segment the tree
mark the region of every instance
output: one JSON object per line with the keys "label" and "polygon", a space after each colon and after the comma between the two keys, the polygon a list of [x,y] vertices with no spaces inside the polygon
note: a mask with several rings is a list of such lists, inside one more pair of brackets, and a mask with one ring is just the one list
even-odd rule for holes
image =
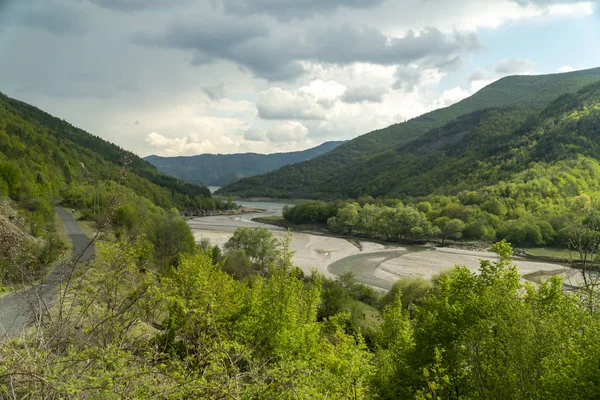
{"label": "tree", "polygon": [[446,238],[453,239],[458,239],[462,236],[462,232],[465,228],[464,222],[458,219],[450,219],[447,217],[441,217],[436,219],[436,225],[440,230],[442,241],[441,246],[444,246]]}
{"label": "tree", "polygon": [[226,251],[233,250],[243,250],[248,257],[261,268],[266,270],[267,266],[272,263],[277,259],[279,251],[278,241],[274,238],[271,232],[265,228],[247,228],[241,227],[236,230],[231,238],[225,243],[224,247]]}
{"label": "tree", "polygon": [[196,246],[194,237],[189,226],[184,219],[180,217],[178,211],[174,209],[164,214],[161,214],[155,217],[149,229],[148,238],[154,247],[154,256],[161,269],[176,265],[180,255],[194,253]]}

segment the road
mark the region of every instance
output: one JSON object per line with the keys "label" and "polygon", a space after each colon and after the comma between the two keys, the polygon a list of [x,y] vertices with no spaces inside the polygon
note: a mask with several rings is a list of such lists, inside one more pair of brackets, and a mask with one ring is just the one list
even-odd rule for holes
{"label": "road", "polygon": [[73,215],[62,207],[55,207],[56,212],[62,222],[64,230],[71,240],[73,245],[72,257],[58,266],[47,278],[29,289],[9,294],[0,300],[0,342],[17,336],[23,333],[29,324],[33,322],[34,316],[44,309],[50,306],[57,296],[60,284],[66,280],[72,268],[72,261],[79,259],[79,264],[88,260],[95,254],[94,245],[80,229]]}

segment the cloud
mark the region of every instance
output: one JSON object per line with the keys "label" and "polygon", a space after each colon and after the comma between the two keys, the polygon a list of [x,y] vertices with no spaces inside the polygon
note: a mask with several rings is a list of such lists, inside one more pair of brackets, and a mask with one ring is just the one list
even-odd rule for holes
{"label": "cloud", "polygon": [[324,119],[326,116],[326,111],[324,107],[316,101],[319,100],[312,94],[301,91],[286,91],[278,87],[273,87],[258,94],[257,107],[259,117],[265,119]]}
{"label": "cloud", "polygon": [[342,97],[341,100],[346,103],[350,103],[373,102],[378,103],[382,102],[384,95],[388,93],[388,89],[381,87],[359,86],[347,90]]}
{"label": "cloud", "polygon": [[270,141],[276,143],[284,143],[297,142],[301,141],[306,138],[308,130],[302,123],[295,121],[283,121],[278,123],[274,126],[269,129],[267,133],[267,136]]}
{"label": "cloud", "polygon": [[220,84],[212,86],[206,86],[202,87],[203,92],[212,100],[218,100],[223,98],[226,97],[225,91],[225,87],[223,83]]}
{"label": "cloud", "polygon": [[223,56],[225,52],[255,38],[267,35],[269,30],[265,27],[248,20],[228,20],[220,16],[216,15],[207,19],[200,23],[184,23],[178,22],[170,24],[164,32],[158,35],[139,33],[134,36],[134,42],[145,45],[174,48],[197,51],[208,56],[218,57]]}
{"label": "cloud", "polygon": [[305,18],[314,16],[316,14],[327,14],[332,12],[341,7],[364,9],[372,8],[381,4],[385,0],[279,0],[222,0],[225,11],[229,13],[244,16],[254,14],[267,14],[284,21],[294,18]]}
{"label": "cloud", "polygon": [[246,131],[243,136],[245,140],[252,141],[256,141],[260,142],[265,141],[267,137],[267,133],[264,129],[252,128]]}
{"label": "cloud", "polygon": [[402,37],[388,36],[378,29],[373,27],[345,24],[334,26],[327,24],[311,28],[280,30],[275,34],[260,21],[247,19],[224,21],[209,19],[201,24],[174,23],[159,35],[137,34],[134,41],[139,44],[186,50],[192,53],[192,64],[199,65],[220,59],[230,61],[250,70],[255,76],[274,81],[291,80],[306,72],[305,63],[317,63],[341,66],[360,62],[384,65],[401,65],[423,60],[430,64],[449,62],[456,63],[458,53],[478,51],[481,47],[477,38],[473,33],[463,34],[456,32],[447,35],[435,28],[430,27],[419,31],[409,31]]}
{"label": "cloud", "polygon": [[508,60],[503,60],[497,63],[495,67],[495,72],[499,74],[506,75],[517,75],[530,74],[534,73],[536,69],[536,65],[533,61],[526,59],[506,59]]}
{"label": "cloud", "polygon": [[475,72],[470,75],[468,79],[469,82],[486,81],[492,79],[496,76],[492,73],[484,69],[478,68]]}
{"label": "cloud", "polygon": [[557,69],[557,72],[561,73],[565,73],[575,71],[575,68],[569,65],[565,65]]}
{"label": "cloud", "polygon": [[50,7],[46,7],[43,3],[33,1],[26,3],[17,3],[12,15],[14,23],[38,29],[41,29],[56,35],[82,35],[87,31],[86,26],[87,22],[84,23],[84,17],[76,7],[70,7],[58,2],[53,2]]}
{"label": "cloud", "polygon": [[400,90],[409,93],[413,92],[419,88],[425,86],[429,86],[437,84],[445,74],[437,68],[424,68],[417,65],[411,65],[407,66],[399,66],[396,68],[395,75],[394,89]]}
{"label": "cloud", "polygon": [[188,2],[188,0],[85,0],[103,8],[124,12],[129,12],[153,9],[163,9],[173,7]]}

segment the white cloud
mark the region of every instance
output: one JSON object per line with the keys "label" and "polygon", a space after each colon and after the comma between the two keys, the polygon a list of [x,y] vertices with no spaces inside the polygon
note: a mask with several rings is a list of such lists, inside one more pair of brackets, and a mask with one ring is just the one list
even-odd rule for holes
{"label": "white cloud", "polygon": [[332,81],[314,80],[309,85],[301,87],[295,90],[285,90],[279,87],[272,87],[260,93],[257,102],[258,117],[269,120],[289,120],[293,119],[304,120],[318,120],[325,119],[327,115],[327,109],[331,107],[347,89],[344,86]]}
{"label": "white cloud", "polygon": [[261,118],[274,120],[279,119],[324,119],[326,114],[323,106],[317,103],[317,99],[313,95],[299,91],[288,91],[284,90],[279,87],[273,87],[258,94],[257,106],[258,114]]}
{"label": "white cloud", "polygon": [[299,142],[306,138],[307,133],[307,129],[302,123],[295,121],[281,121],[268,130],[267,135],[268,139],[272,142],[277,143],[282,143]]}
{"label": "white cloud", "polygon": [[351,88],[346,91],[342,97],[342,101],[348,103],[353,103],[370,102],[379,103],[383,101],[384,95],[388,93],[388,89],[383,87],[357,86],[358,87]]}
{"label": "white cloud", "polygon": [[592,15],[594,12],[594,2],[586,1],[587,2],[568,3],[554,4],[550,5],[548,11],[550,15],[571,16],[583,16]]}
{"label": "white cloud", "polygon": [[557,69],[557,72],[561,73],[565,73],[574,71],[575,69],[575,68],[569,65],[565,65]]}

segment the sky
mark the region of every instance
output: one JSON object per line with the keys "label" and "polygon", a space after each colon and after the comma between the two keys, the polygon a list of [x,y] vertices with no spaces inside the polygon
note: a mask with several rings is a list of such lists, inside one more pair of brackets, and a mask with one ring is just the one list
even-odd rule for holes
{"label": "sky", "polygon": [[268,153],[306,149],[330,140],[347,140],[455,103],[506,75],[557,73],[600,66],[600,6],[597,1],[539,0],[0,0],[0,92],[34,105],[89,132],[143,156],[154,154],[165,156],[251,152]]}

